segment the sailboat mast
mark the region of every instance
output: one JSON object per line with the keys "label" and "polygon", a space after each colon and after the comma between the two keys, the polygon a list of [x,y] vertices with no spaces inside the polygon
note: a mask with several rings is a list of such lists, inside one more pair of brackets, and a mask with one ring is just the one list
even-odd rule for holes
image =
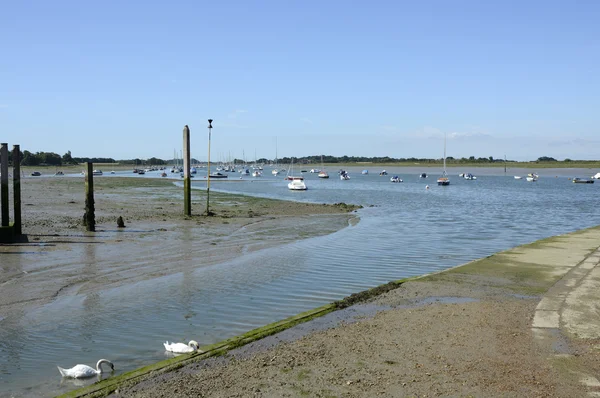
{"label": "sailboat mast", "polygon": [[445,133],[444,140],[444,151],[443,166],[444,174],[446,174],[446,135]]}

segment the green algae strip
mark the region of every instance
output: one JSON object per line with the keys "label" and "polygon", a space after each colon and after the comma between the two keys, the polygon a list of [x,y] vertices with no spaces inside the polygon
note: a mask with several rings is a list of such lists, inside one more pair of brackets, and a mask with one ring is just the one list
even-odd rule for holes
{"label": "green algae strip", "polygon": [[118,376],[105,379],[84,388],[74,390],[59,396],[59,398],[78,397],[104,397],[115,391],[120,387],[139,383],[156,371],[161,373],[172,371],[191,363],[211,357],[225,354],[227,351],[280,332],[301,323],[307,322],[315,318],[323,316],[337,309],[334,304],[329,304],[296,315],[274,323],[252,330],[244,334],[211,345],[200,347],[204,352],[185,354],[130,371]]}
{"label": "green algae strip", "polygon": [[346,308],[397,288],[407,281],[439,280],[461,274],[469,274],[506,279],[509,288],[515,291],[534,293],[543,293],[565,274],[569,267],[563,264],[571,258],[578,258],[577,263],[596,249],[600,240],[600,225],[564,235],[550,237],[504,251],[440,272],[393,281],[349,296],[343,299],[253,330],[241,335],[202,348],[205,352],[182,355],[100,381],[87,387],[66,393],[58,398],[77,397],[101,397],[109,395],[120,387],[137,384],[157,372],[162,373],[172,371],[193,362],[224,354],[230,350],[282,331],[340,309]]}

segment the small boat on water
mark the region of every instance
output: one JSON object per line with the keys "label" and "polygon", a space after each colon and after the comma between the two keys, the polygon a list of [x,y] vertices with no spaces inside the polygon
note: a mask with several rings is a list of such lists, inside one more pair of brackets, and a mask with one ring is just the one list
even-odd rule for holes
{"label": "small boat on water", "polygon": [[31,176],[41,176],[41,173],[37,171],[35,171],[31,173]]}
{"label": "small boat on water", "polygon": [[58,171],[53,175],[57,176],[61,176],[65,174],[61,171]]}
{"label": "small boat on water", "polygon": [[443,167],[443,171],[442,176],[437,179],[437,184],[440,186],[446,186],[450,185],[450,183],[446,170],[446,136],[445,134],[444,141],[444,148]]}
{"label": "small boat on water", "polygon": [[368,170],[362,170],[361,174],[366,175],[368,175]]}
{"label": "small boat on water", "polygon": [[591,177],[593,179],[600,179],[600,172]]}
{"label": "small boat on water", "polygon": [[581,183],[592,184],[594,183],[594,179],[587,179],[579,178],[575,177],[577,178],[573,178],[572,182],[575,183]]}
{"label": "small boat on water", "polygon": [[476,180],[477,178],[477,177],[470,173],[468,173],[464,175],[464,179],[469,180]]}
{"label": "small boat on water", "polygon": [[96,176],[103,175],[103,172],[101,170],[97,169],[93,170],[92,174]]}
{"label": "small boat on water", "polygon": [[420,176],[420,178],[427,178],[427,174],[425,173],[421,173]]}
{"label": "small boat on water", "polygon": [[340,170],[340,179],[343,180],[349,180],[350,178],[348,173],[344,170]]}
{"label": "small boat on water", "polygon": [[307,190],[307,187],[304,181],[304,177],[291,175],[293,172],[293,158],[290,164],[290,168],[288,169],[288,173],[285,179],[289,181],[288,185],[288,189],[293,190],[301,190],[299,191]]}
{"label": "small boat on water", "polygon": [[388,172],[386,170],[382,170],[379,174],[380,176],[384,176],[388,175]]}
{"label": "small boat on water", "polygon": [[304,181],[304,177],[288,177],[288,181],[289,179],[290,181],[288,184],[288,188],[291,190],[307,190],[307,187]]}
{"label": "small boat on water", "polygon": [[323,156],[321,156],[321,168],[318,173],[318,178],[322,178],[325,179],[329,178],[329,176],[327,172],[324,167],[323,158]]}
{"label": "small boat on water", "polygon": [[215,173],[211,173],[210,176],[211,180],[213,178],[228,178],[228,176],[219,172],[213,172]]}
{"label": "small boat on water", "polygon": [[515,179],[519,180],[523,178],[520,176],[514,176],[514,180]]}
{"label": "small boat on water", "polygon": [[390,181],[394,183],[404,182],[403,181],[403,180],[398,177],[400,176],[394,176],[390,178]]}
{"label": "small boat on water", "polygon": [[141,169],[140,168],[137,172],[137,174],[142,175],[146,174],[145,173],[145,170]]}

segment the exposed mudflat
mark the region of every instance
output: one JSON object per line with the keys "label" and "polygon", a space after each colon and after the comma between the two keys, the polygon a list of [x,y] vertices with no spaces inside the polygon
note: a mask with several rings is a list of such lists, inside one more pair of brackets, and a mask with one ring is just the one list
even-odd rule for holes
{"label": "exposed mudflat", "polygon": [[[183,189],[172,182],[158,179],[114,178],[94,178],[96,232],[87,232],[82,224],[85,207],[85,187],[83,178],[64,177],[24,178],[21,185],[23,232],[27,237],[23,242],[8,245],[0,244],[2,258],[0,278],[0,306],[4,314],[45,303],[62,294],[86,293],[185,271],[187,267],[196,268],[222,262],[248,252],[292,242],[299,239],[332,233],[348,225],[353,216],[354,206],[305,204],[216,193],[211,192],[210,210],[215,214],[209,218],[202,215],[206,208],[205,191],[192,190],[192,217],[185,216],[183,208]],[[117,217],[123,217],[125,228],[117,227]],[[183,256],[194,261],[169,261]],[[94,263],[96,258],[103,258],[101,266]],[[82,250],[88,260],[81,264]],[[94,273],[88,272],[90,266],[94,266]]]}

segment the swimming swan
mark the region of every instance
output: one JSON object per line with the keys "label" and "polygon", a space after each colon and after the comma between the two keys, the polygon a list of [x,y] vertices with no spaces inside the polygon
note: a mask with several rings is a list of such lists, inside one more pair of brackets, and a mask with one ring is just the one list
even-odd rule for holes
{"label": "swimming swan", "polygon": [[164,344],[165,349],[170,352],[177,353],[190,353],[199,350],[199,345],[196,341],[192,340],[187,344],[187,345],[183,343],[169,343],[167,340]]}
{"label": "swimming swan", "polygon": [[69,369],[65,369],[57,366],[59,371],[63,377],[80,378],[84,378],[91,377],[103,373],[101,365],[104,363],[110,364],[111,370],[114,370],[114,366],[112,362],[105,359],[101,359],[97,362],[96,369],[86,365],[79,364]]}

